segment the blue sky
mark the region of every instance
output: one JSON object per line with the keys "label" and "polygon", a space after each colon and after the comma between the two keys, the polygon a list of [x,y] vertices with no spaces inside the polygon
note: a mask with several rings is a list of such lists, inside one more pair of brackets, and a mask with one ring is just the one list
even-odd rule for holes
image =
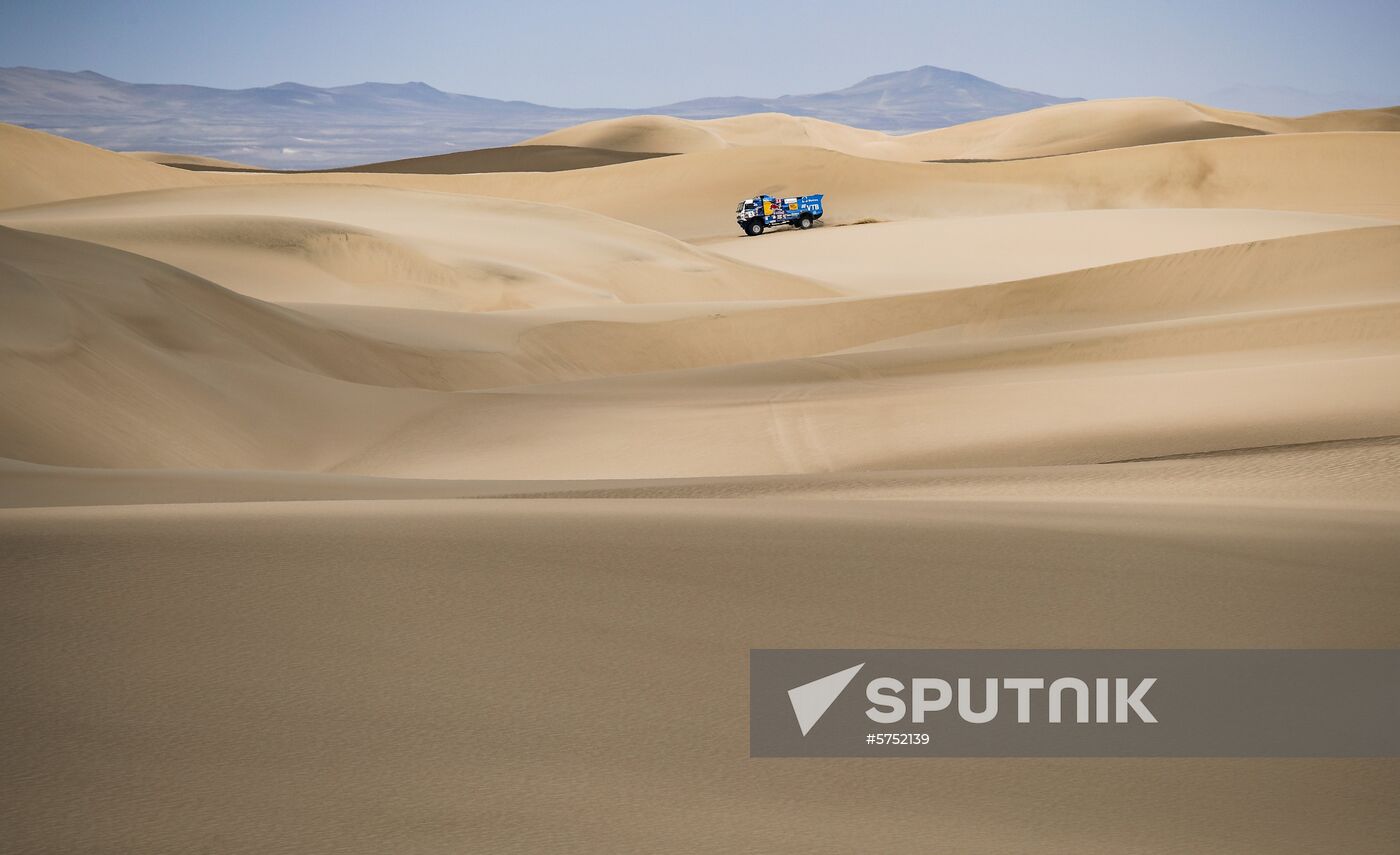
{"label": "blue sky", "polygon": [[0,64],[97,71],[125,80],[247,87],[292,80],[315,85],[422,80],[444,90],[565,106],[649,106],[705,95],[774,95],[839,88],[871,74],[929,64],[969,71],[1000,83],[1065,96],[1100,97],[1159,95],[1194,98],[1233,84],[1283,85],[1319,92],[1348,91],[1400,97],[1400,0],[1103,2],[856,2],[635,2],[631,0],[462,2],[339,0],[222,0],[218,3],[115,0],[1,0]]}

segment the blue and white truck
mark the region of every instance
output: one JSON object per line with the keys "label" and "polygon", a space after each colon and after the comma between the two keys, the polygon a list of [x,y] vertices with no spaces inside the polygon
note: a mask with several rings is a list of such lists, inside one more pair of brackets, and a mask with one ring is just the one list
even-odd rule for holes
{"label": "blue and white truck", "polygon": [[750,236],[761,235],[766,228],[788,225],[801,229],[809,229],[823,214],[822,194],[777,198],[762,193],[752,198],[742,200],[736,209],[736,220],[741,229]]}

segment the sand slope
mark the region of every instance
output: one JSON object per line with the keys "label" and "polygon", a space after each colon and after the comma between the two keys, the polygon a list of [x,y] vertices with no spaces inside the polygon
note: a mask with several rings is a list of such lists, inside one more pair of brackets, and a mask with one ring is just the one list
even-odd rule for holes
{"label": "sand slope", "polygon": [[65,507],[69,506],[369,499],[560,498],[702,499],[770,498],[837,499],[944,499],[988,502],[989,508],[1013,494],[1021,500],[1043,502],[1098,500],[1217,503],[1241,500],[1269,505],[1394,507],[1400,502],[1400,438],[1394,436],[1223,450],[1099,464],[878,471],[680,478],[548,480],[422,479],[250,470],[184,469],[120,469],[47,465],[0,458],[0,507]]}
{"label": "sand slope", "polygon": [[705,249],[764,267],[822,280],[848,293],[873,294],[949,288],[1011,280],[1205,248],[1302,234],[1388,224],[1387,220],[1305,212],[1228,209],[1132,209],[1098,209],[907,220],[867,224],[846,228],[821,228],[805,234],[785,229],[758,241],[739,237],[705,242]]}

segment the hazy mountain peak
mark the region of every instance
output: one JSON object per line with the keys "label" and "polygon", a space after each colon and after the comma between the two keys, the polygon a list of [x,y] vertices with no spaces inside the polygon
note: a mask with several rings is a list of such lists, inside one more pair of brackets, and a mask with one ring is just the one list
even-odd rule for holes
{"label": "hazy mountain peak", "polygon": [[931,65],[923,65],[915,68],[870,76],[849,87],[845,91],[875,86],[900,89],[917,88],[951,82],[977,82],[997,85],[969,73],[947,69]]}
{"label": "hazy mountain peak", "polygon": [[987,93],[1020,93],[1034,95],[1044,99],[1046,104],[1082,100],[1078,98],[1064,98],[1007,87],[970,73],[928,65],[923,65],[916,68],[871,76],[838,92],[847,93],[878,91],[896,93],[921,93],[951,91],[977,91]]}

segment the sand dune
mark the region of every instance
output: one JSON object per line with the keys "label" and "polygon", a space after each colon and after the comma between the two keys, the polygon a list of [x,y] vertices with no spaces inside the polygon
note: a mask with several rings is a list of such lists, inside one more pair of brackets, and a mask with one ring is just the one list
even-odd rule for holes
{"label": "sand dune", "polygon": [[[536,144],[688,153],[552,172],[263,174],[178,169],[0,125],[0,554],[6,585],[0,725],[23,736],[0,748],[6,840],[18,851],[792,851],[923,851],[933,839],[955,852],[1388,852],[1400,831],[1392,802],[1400,777],[1394,760],[944,761],[935,776],[922,764],[748,761],[744,653],[751,647],[1395,647],[1400,598],[1400,140],[1387,110],[1278,120],[1156,99],[1069,105],[903,139],[771,114],[707,123],[644,119],[582,126]],[[830,215],[813,231],[737,238],[733,202],[756,192],[827,192]],[[1021,159],[994,163],[917,163],[929,154]],[[541,152],[482,154],[518,166]],[[1091,153],[1041,157],[1087,143]]]}
{"label": "sand dune", "polygon": [[[1015,121],[1001,122],[990,120],[912,135],[892,141],[886,148],[900,159],[937,160],[1000,160],[1043,157],[1153,144],[1258,135],[1272,132],[1263,128],[1265,118],[1248,114],[1225,114],[1187,102],[1167,99],[1129,99],[1125,101],[1094,101],[1056,106],[1080,108],[1018,117]],[[1335,130],[1357,130],[1345,127]]]}
{"label": "sand dune", "polygon": [[713,120],[693,120],[664,116],[633,116],[595,121],[548,133],[523,142],[522,147],[546,144],[590,147],[637,152],[660,151],[675,153],[690,153],[742,146],[812,146],[856,154],[864,146],[896,138],[882,132],[855,128],[824,120],[774,113],[761,113]]}
{"label": "sand dune", "polygon": [[861,157],[909,161],[946,160],[998,160],[1041,157],[1161,143],[1268,134],[1350,131],[1400,131],[1400,107],[1370,110],[1350,110],[1296,118],[1275,117],[1213,108],[1171,98],[1131,98],[1067,103],[915,134],[891,135],[810,118],[769,113],[710,120],[689,120],[663,116],[638,116],[596,121],[542,135],[523,143],[586,146],[642,152],[655,151],[690,153],[744,146],[814,146]]}
{"label": "sand dune", "polygon": [[[782,195],[810,192],[827,193],[828,223],[1106,208],[1185,207],[1257,208],[1332,213],[1400,219],[1400,133],[1316,133],[1210,140],[1112,150],[1059,158],[975,164],[916,164],[858,158],[812,147],[750,147],[710,151],[585,170],[551,173],[486,174],[457,176],[355,175],[354,182],[506,197],[586,209],[686,239],[737,235],[732,213],[737,200],[761,192]],[[353,179],[318,175],[259,176],[211,175],[224,182],[319,183]]]}
{"label": "sand dune", "polygon": [[883,156],[913,160],[1034,158],[1153,144],[1268,134],[1361,131],[1400,131],[1400,108],[1344,111],[1297,118],[1276,117],[1216,108],[1162,97],[1078,102],[895,138],[888,143],[861,151],[862,156]]}

